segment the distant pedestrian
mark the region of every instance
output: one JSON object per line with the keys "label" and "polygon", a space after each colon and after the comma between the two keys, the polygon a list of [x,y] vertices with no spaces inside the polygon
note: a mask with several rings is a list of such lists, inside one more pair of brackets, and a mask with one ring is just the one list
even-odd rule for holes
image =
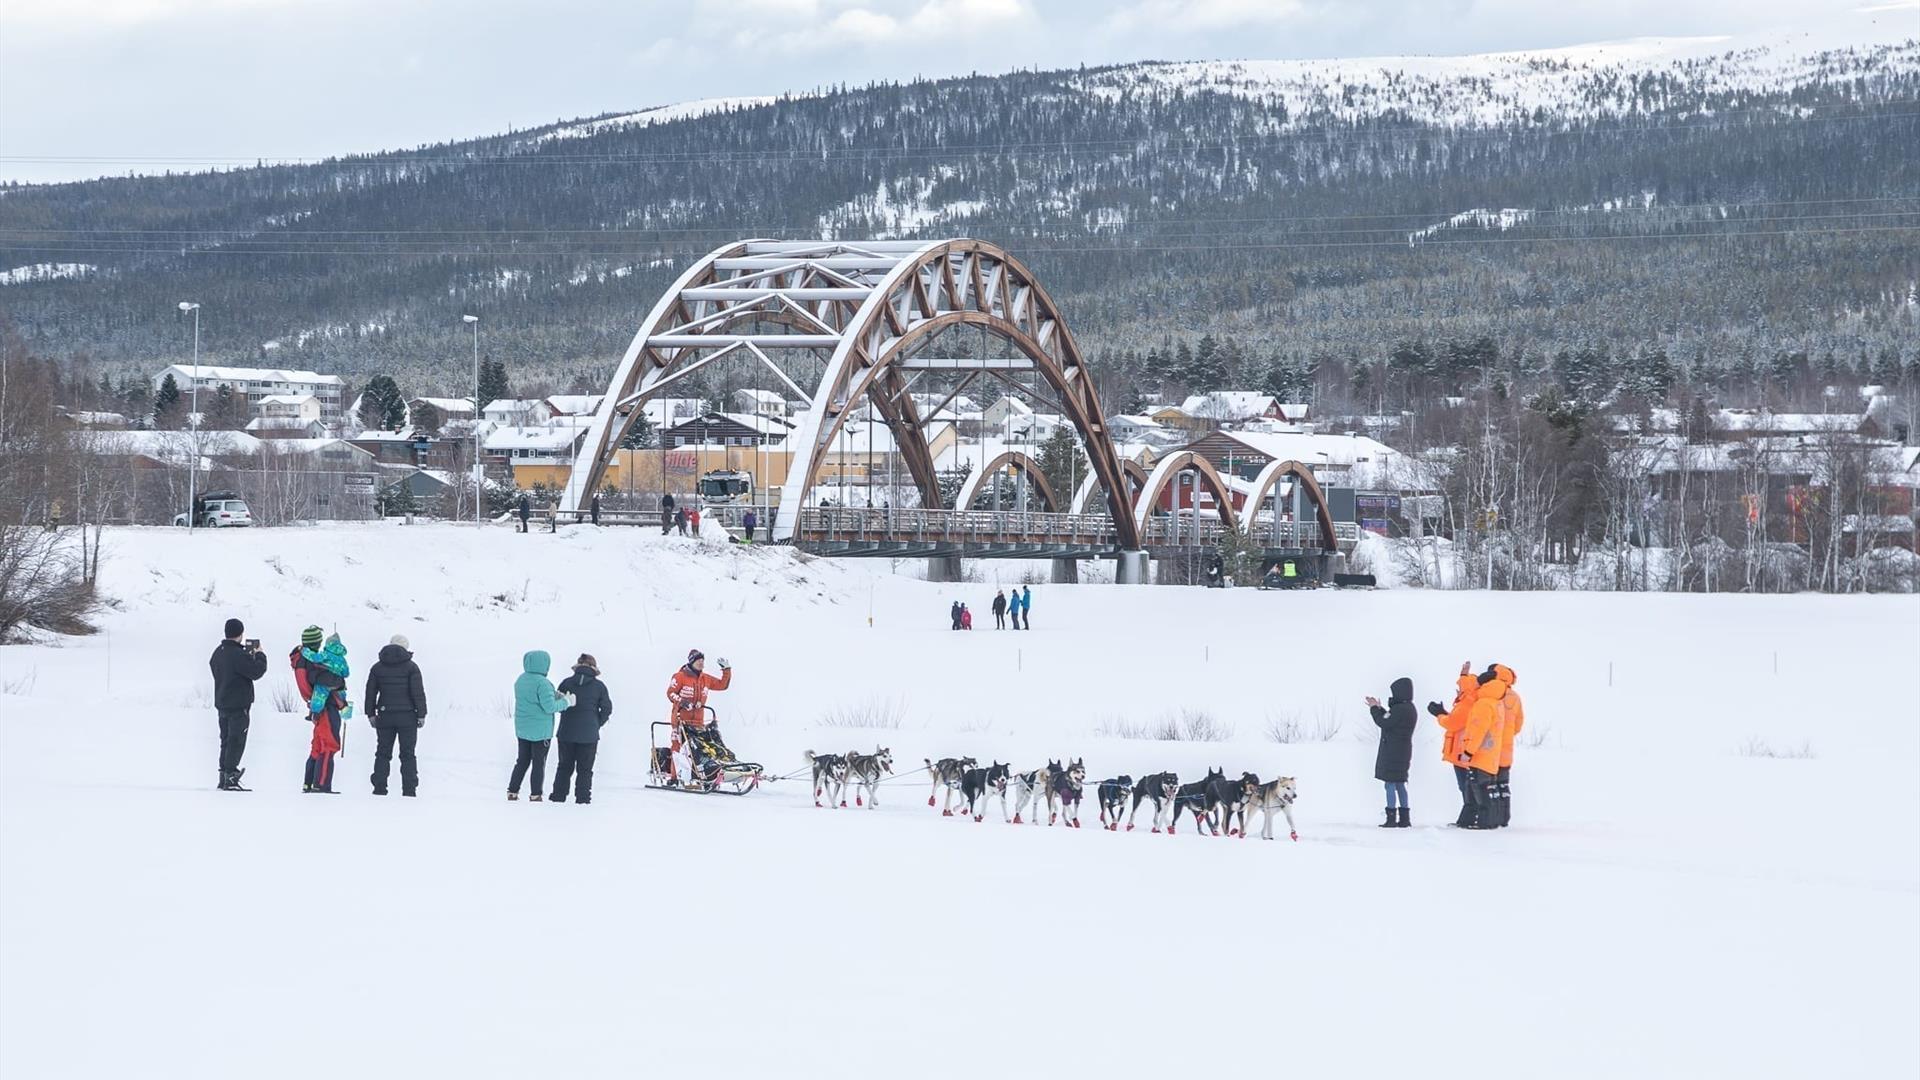
{"label": "distant pedestrian", "polygon": [[701,535],[701,513],[700,509],[697,505],[688,512],[688,524],[693,536],[697,538]]}
{"label": "distant pedestrian", "polygon": [[267,660],[258,640],[243,639],[245,628],[240,619],[228,618],[224,625],[224,637],[212,653],[209,664],[214,684],[213,701],[217,716],[219,739],[219,790],[244,791],[239,781],[245,770],[240,765],[246,744],[250,722],[250,710],[255,698],[254,684],[267,670]]}
{"label": "distant pedestrian", "polygon": [[972,618],[970,610],[963,602],[960,609],[961,619],[961,629],[970,631],[972,628]]}
{"label": "distant pedestrian", "polygon": [[556,768],[551,789],[553,803],[565,802],[572,777],[576,805],[590,803],[594,767],[600,730],[611,715],[610,695],[600,678],[596,659],[589,654],[582,654],[575,663],[572,674],[561,682],[558,690],[570,700],[567,709],[562,713],[556,735],[559,744]]}
{"label": "distant pedestrian", "polygon": [[1504,828],[1510,824],[1511,810],[1510,774],[1514,756],[1513,747],[1516,738],[1524,728],[1524,706],[1521,698],[1513,688],[1518,676],[1508,666],[1496,663],[1488,669],[1508,688],[1500,703],[1503,713],[1501,761],[1496,778],[1495,807],[1495,826]]}
{"label": "distant pedestrian", "polygon": [[592,525],[597,526],[600,524],[601,505],[601,495],[597,492],[592,495],[590,502],[590,519]]}
{"label": "distant pedestrian", "polygon": [[1008,606],[1007,598],[1004,590],[999,590],[996,594],[991,606],[991,610],[995,618],[996,628],[1002,630],[1006,629],[1006,617]]}
{"label": "distant pedestrian", "polygon": [[558,515],[557,504],[547,507],[547,514],[549,522],[549,533],[557,533]]}
{"label": "distant pedestrian", "polygon": [[678,534],[682,536],[688,535],[688,512],[682,508],[674,511],[673,521]]}
{"label": "distant pedestrian", "polygon": [[1417,723],[1418,712],[1413,702],[1413,684],[1409,678],[1401,677],[1391,683],[1389,701],[1383,706],[1379,699],[1370,696],[1365,699],[1380,734],[1374,776],[1385,785],[1385,819],[1381,828],[1410,827],[1410,813],[1406,787],[1412,752],[1412,739]]}
{"label": "distant pedestrian", "polygon": [[742,518],[742,525],[746,544],[754,543],[754,535],[757,523],[757,517],[755,511],[749,507],[745,512]]}
{"label": "distant pedestrian", "polygon": [[370,667],[362,703],[377,736],[375,760],[371,777],[373,795],[388,795],[388,777],[394,750],[398,746],[403,797],[413,797],[417,794],[418,772],[415,752],[418,730],[423,727],[428,710],[422,676],[405,635],[395,635],[379,652],[377,662]]}
{"label": "distant pedestrian", "polygon": [[950,629],[957,631],[961,629],[961,607],[960,602],[956,600],[950,605]]}
{"label": "distant pedestrian", "polygon": [[1443,728],[1442,757],[1454,771],[1462,805],[1455,822],[1455,827],[1470,828],[1476,825],[1478,818],[1472,787],[1471,770],[1460,758],[1465,736],[1464,730],[1480,684],[1472,674],[1470,661],[1462,664],[1456,683],[1456,696],[1450,708],[1430,701],[1426,709]]}
{"label": "distant pedestrian", "polygon": [[528,494],[522,493],[519,498],[517,505],[517,513],[519,521],[519,532],[527,534],[530,530],[529,525],[531,513],[531,501]]}
{"label": "distant pedestrian", "polygon": [[313,728],[304,776],[303,792],[334,794],[332,786],[334,757],[344,749],[343,720],[351,717],[351,705],[345,696],[349,672],[346,649],[337,634],[326,635],[318,625],[310,625],[302,632],[300,644],[289,654],[297,688],[305,702],[306,714]]}
{"label": "distant pedestrian", "polygon": [[1022,590],[1020,599],[1021,629],[1031,630],[1030,616],[1032,604],[1031,586],[1025,586]]}
{"label": "distant pedestrian", "polygon": [[517,800],[522,779],[531,777],[531,801],[540,802],[543,798],[546,760],[555,729],[555,716],[566,708],[566,703],[546,677],[550,668],[550,654],[535,649],[523,654],[523,671],[513,684],[514,720],[518,752],[510,778],[508,800]]}

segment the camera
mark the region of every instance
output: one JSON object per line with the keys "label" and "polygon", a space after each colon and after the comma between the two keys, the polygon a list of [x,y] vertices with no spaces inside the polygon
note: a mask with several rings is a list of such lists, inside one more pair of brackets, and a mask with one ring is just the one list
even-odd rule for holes
{"label": "camera", "polygon": [[246,639],[244,644],[247,650],[252,651],[259,651],[261,644],[260,639]]}

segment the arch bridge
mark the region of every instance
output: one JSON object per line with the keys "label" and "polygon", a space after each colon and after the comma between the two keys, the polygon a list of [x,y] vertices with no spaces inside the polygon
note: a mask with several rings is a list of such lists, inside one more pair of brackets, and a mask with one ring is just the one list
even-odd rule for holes
{"label": "arch bridge", "polygon": [[[560,509],[574,515],[602,482],[646,403],[721,360],[746,363],[808,406],[783,447],[793,455],[771,528],[772,538],[831,555],[1058,558],[1117,557],[1120,581],[1145,580],[1147,554],[1214,546],[1228,530],[1241,531],[1265,550],[1330,553],[1351,545],[1337,535],[1309,471],[1295,463],[1255,483],[1254,512],[1236,511],[1233,492],[1202,456],[1181,451],[1147,470],[1121,457],[1109,433],[1093,377],[1057,305],[1027,266],[993,244],[970,238],[926,241],[739,241],[716,249],[687,268],[656,303],[626,349],[576,458]],[[929,416],[974,384],[1001,383],[1052,408],[1074,427],[1088,472],[1064,504],[1033,458],[1008,447],[971,474],[948,507],[929,435]],[[812,490],[856,414],[883,425],[919,505],[853,508],[810,505]],[[1284,475],[1292,475],[1296,504],[1303,489],[1315,504],[1322,529],[1304,529],[1256,509]],[[1013,510],[972,510],[985,484],[1008,469],[1018,474],[1021,494]],[[1213,496],[1213,512],[1178,509],[1184,484]],[[1171,490],[1173,506],[1163,513],[1157,503]]]}

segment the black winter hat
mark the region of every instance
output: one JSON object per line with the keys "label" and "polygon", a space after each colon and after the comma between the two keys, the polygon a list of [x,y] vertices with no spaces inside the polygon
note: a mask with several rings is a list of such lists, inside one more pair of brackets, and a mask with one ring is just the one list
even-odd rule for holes
{"label": "black winter hat", "polygon": [[228,618],[224,624],[224,636],[229,639],[238,638],[244,633],[244,624],[238,618]]}

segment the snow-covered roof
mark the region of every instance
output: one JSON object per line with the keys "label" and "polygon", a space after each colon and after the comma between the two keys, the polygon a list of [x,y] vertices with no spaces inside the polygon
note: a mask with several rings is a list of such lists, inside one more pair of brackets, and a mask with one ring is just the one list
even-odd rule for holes
{"label": "snow-covered roof", "polygon": [[772,391],[753,388],[743,388],[734,391],[734,398],[751,401],[758,405],[785,405],[785,399],[779,394]]}
{"label": "snow-covered roof", "polygon": [[281,395],[268,395],[261,398],[259,402],[260,406],[271,405],[279,405],[302,406],[311,402],[317,403],[318,399],[314,394],[285,394]]}
{"label": "snow-covered roof", "polygon": [[498,399],[488,403],[482,411],[486,413],[505,413],[530,412],[551,408],[544,399]]}
{"label": "snow-covered roof", "polygon": [[1339,467],[1360,463],[1384,461],[1400,455],[1398,451],[1368,436],[1353,434],[1327,434],[1304,431],[1246,431],[1228,432],[1225,436],[1239,442],[1262,455],[1275,460],[1294,459],[1311,466],[1325,465]]}
{"label": "snow-covered roof", "polygon": [[368,451],[344,439],[336,438],[298,438],[294,439],[274,440],[270,445],[275,449],[290,452],[313,454],[328,450],[343,450],[368,457],[372,456]]}
{"label": "snow-covered roof", "polygon": [[1136,428],[1144,428],[1163,429],[1164,425],[1150,416],[1142,414],[1116,414],[1108,418],[1109,425],[1124,425]]}
{"label": "snow-covered roof", "polygon": [[1855,414],[1778,413],[1767,410],[1727,408],[1716,411],[1713,422],[1717,429],[1727,431],[1762,432],[1785,434],[1804,432],[1844,432],[1857,430],[1861,418]]}
{"label": "snow-covered roof", "polygon": [[412,403],[429,405],[443,414],[464,414],[473,412],[473,400],[468,398],[419,397],[412,399]]}
{"label": "snow-covered roof", "polygon": [[1208,393],[1188,396],[1179,406],[1180,411],[1191,417],[1213,420],[1228,421],[1246,420],[1263,415],[1277,407],[1278,403],[1273,396],[1253,391],[1216,391]]}
{"label": "snow-covered roof", "polygon": [[369,429],[349,437],[355,442],[408,442],[413,441],[415,435],[410,431],[391,431],[376,429]]}
{"label": "snow-covered roof", "polygon": [[597,411],[605,395],[588,394],[586,395],[553,395],[544,400],[555,413],[569,416],[590,415]]}
{"label": "snow-covered roof", "polygon": [[202,457],[238,456],[255,454],[263,447],[262,441],[242,431],[212,430],[197,433],[183,430],[142,430],[138,431],[109,431],[94,433],[94,446],[99,452],[129,455],[143,455],[170,462],[185,462],[193,456],[197,444]]}
{"label": "snow-covered roof", "polygon": [[164,369],[153,380],[158,386],[170,372],[207,381],[252,382],[256,381],[339,386],[344,386],[345,380],[339,376],[318,374],[314,372],[288,369],[265,369],[211,365],[175,364]]}

